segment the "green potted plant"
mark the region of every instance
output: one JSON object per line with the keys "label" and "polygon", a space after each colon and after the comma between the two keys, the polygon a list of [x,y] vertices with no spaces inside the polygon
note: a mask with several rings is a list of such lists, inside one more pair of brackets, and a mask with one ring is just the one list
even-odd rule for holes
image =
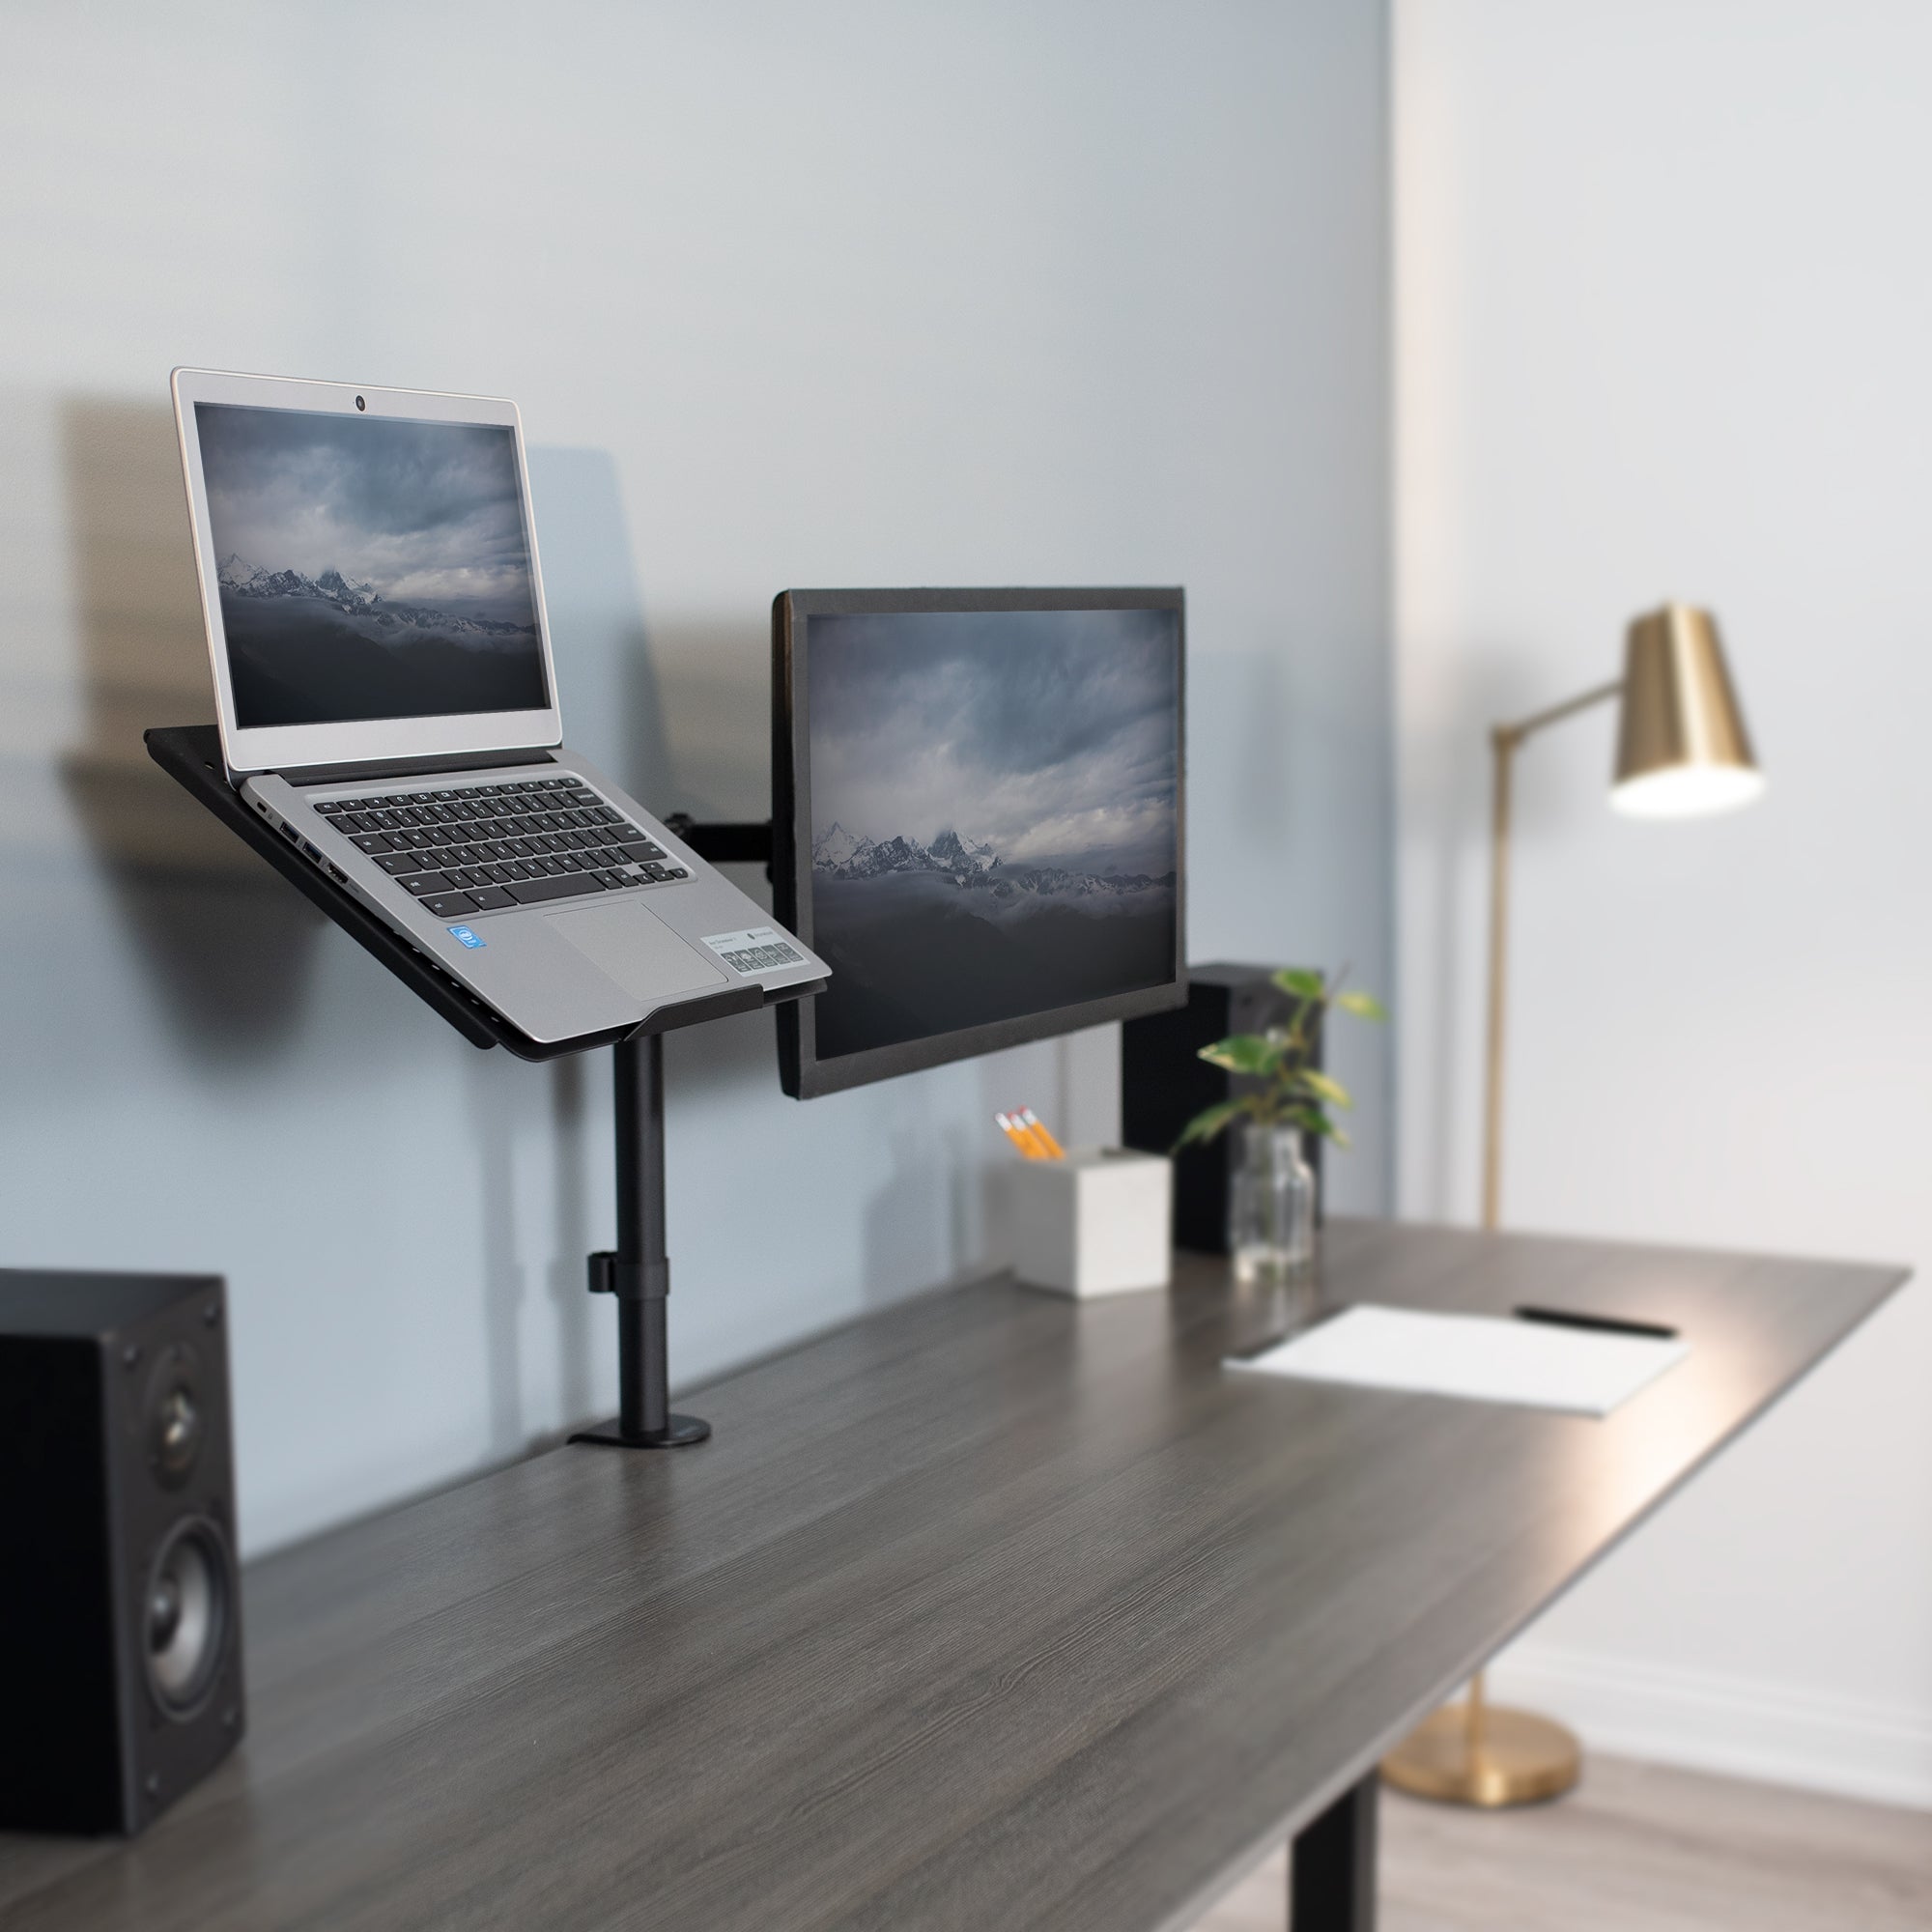
{"label": "green potted plant", "polygon": [[1350,1138],[1333,1117],[1353,1107],[1344,1086],[1314,1065],[1316,1047],[1331,1009],[1378,1023],[1387,1015],[1373,995],[1345,987],[1346,970],[1331,977],[1310,969],[1283,968],[1272,975],[1272,982],[1294,1002],[1287,1023],[1261,1034],[1235,1035],[1200,1049],[1200,1057],[1250,1083],[1232,1098],[1201,1111],[1184,1128],[1174,1151],[1208,1142],[1238,1123],[1242,1144],[1230,1177],[1229,1243],[1237,1281],[1284,1281],[1313,1262],[1315,1241],[1315,1182],[1303,1153],[1303,1135],[1316,1134],[1346,1148]]}

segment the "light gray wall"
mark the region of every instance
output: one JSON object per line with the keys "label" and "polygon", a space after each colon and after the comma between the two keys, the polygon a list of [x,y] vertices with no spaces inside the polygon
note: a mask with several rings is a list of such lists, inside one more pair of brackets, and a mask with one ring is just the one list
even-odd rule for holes
{"label": "light gray wall", "polygon": [[[1923,567],[1932,267],[1918,241],[1931,153],[1932,13],[1913,0],[1403,0],[1397,11],[1402,981],[1404,1001],[1402,1207],[1409,1213],[1473,1215],[1478,1164],[1488,726],[1616,676],[1624,620],[1669,596],[1715,607],[1769,785],[1751,810],[1700,822],[1641,825],[1606,809],[1614,721],[1605,709],[1536,739],[1520,761],[1504,1211],[1510,1225],[1924,1264],[1932,1258],[1932,1020],[1928,1014],[1932,585]],[[1503,1660],[1496,1688],[1568,1716],[1605,1747],[1932,1806],[1932,1291],[1915,1282]]]}
{"label": "light gray wall", "polygon": [[[569,735],[658,810],[752,815],[766,802],[768,601],[785,583],[1184,582],[1190,590],[1193,955],[1351,961],[1370,984],[1389,974],[1385,557],[1384,34],[1380,9],[1347,0],[1180,7],[1063,4],[14,9],[0,86],[0,1259],[15,1264],[221,1269],[232,1281],[244,1540],[256,1549],[495,1459],[611,1400],[609,1311],[582,1293],[581,1258],[610,1224],[606,1067],[534,1068],[465,1046],[262,868],[193,818],[143,761],[139,727],[209,715],[165,384],[173,362],[511,394],[523,403]],[[778,1094],[770,1017],[669,1042],[673,1360],[687,1380],[946,1275],[982,1256],[991,1105],[1027,1099],[1087,1136],[1106,1132],[1117,1101],[1111,1031],[799,1107]],[[1378,1203],[1387,1160],[1379,1047],[1358,1041],[1343,1059],[1369,1100],[1360,1152],[1336,1165],[1339,1202]]]}

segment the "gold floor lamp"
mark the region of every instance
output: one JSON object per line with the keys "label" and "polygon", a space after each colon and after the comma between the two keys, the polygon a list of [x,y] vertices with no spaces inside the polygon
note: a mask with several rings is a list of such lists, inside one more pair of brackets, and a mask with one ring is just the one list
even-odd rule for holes
{"label": "gold floor lamp", "polygon": [[[1764,785],[1725,668],[1716,622],[1709,612],[1670,603],[1629,624],[1623,677],[1515,723],[1493,726],[1492,848],[1482,1194],[1482,1226],[1494,1230],[1499,1219],[1508,902],[1513,761],[1519,749],[1533,733],[1616,697],[1622,704],[1611,802],[1628,815],[1650,818],[1689,817],[1735,808],[1756,799]],[[1552,1798],[1573,1787],[1580,1773],[1580,1747],[1575,1734],[1546,1718],[1487,1704],[1479,1672],[1464,1702],[1436,1711],[1381,1763],[1388,1782],[1423,1797],[1488,1807],[1509,1806]]]}

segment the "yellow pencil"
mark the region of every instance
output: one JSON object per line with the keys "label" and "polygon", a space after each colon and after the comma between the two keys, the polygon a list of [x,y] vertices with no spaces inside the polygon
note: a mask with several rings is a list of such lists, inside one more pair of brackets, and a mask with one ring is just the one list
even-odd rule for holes
{"label": "yellow pencil", "polygon": [[1058,1159],[1064,1157],[1065,1151],[1030,1107],[1023,1107],[1017,1117],[1022,1125],[1033,1134],[1045,1151],[1048,1157]]}
{"label": "yellow pencil", "polygon": [[1046,1157],[1043,1150],[1035,1138],[1013,1117],[1004,1113],[995,1113],[995,1122],[1026,1158],[1035,1159]]}

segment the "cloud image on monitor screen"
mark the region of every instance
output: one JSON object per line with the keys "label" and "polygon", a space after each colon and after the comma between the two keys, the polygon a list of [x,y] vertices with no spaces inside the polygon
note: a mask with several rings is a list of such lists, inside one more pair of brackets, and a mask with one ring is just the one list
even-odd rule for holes
{"label": "cloud image on monitor screen", "polygon": [[808,624],[812,940],[834,974],[815,1009],[816,1053],[827,1058],[1070,1006],[1167,982],[1176,970],[1179,809],[1179,616],[1168,610],[812,615]]}

